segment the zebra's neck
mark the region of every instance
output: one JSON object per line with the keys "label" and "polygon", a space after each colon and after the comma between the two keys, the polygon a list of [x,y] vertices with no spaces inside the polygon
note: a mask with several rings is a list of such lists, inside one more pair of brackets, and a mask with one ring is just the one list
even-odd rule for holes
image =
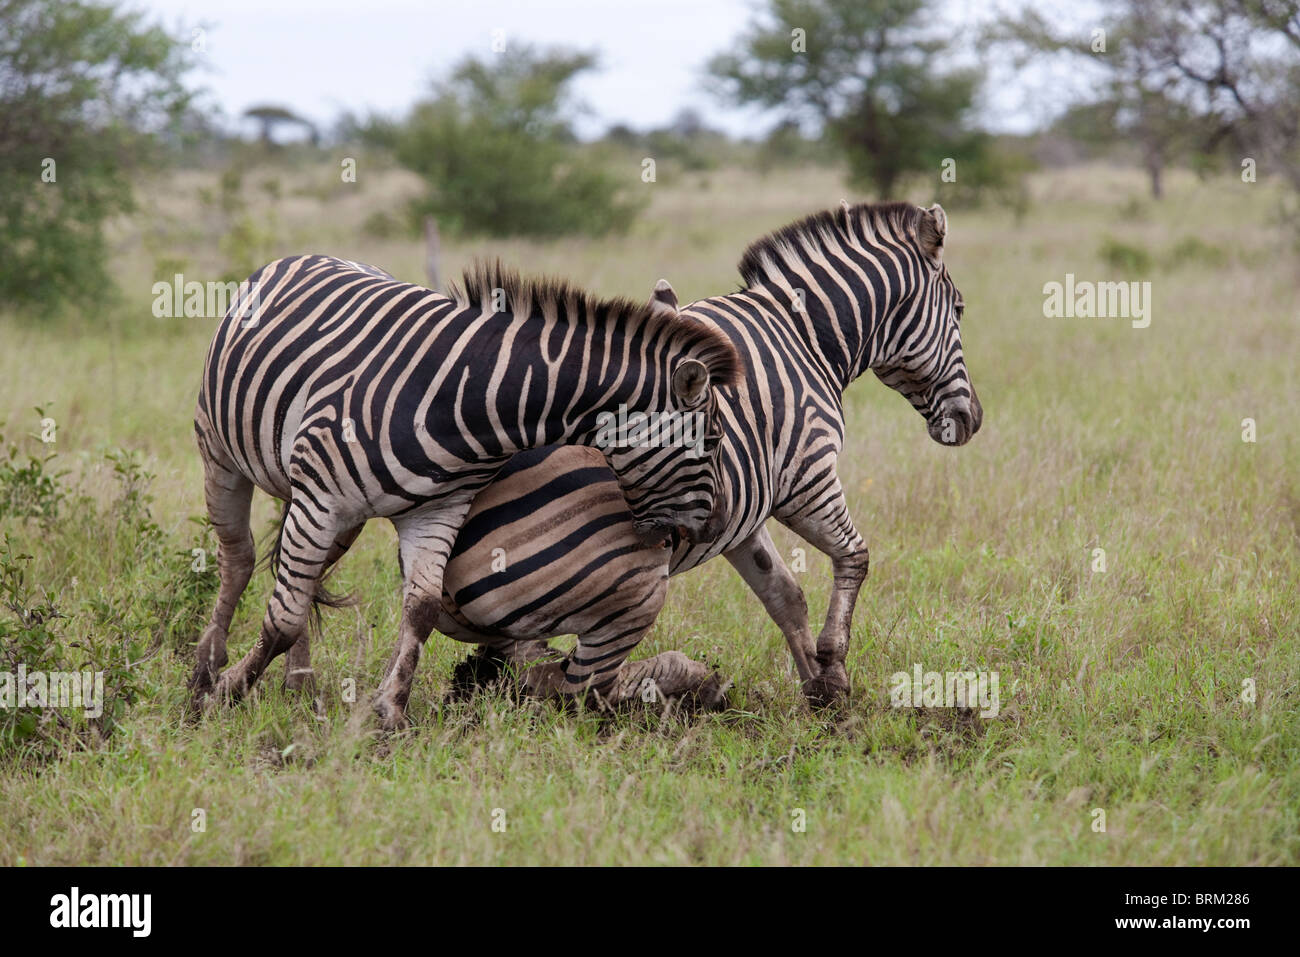
{"label": "zebra's neck", "polygon": [[[898,290],[888,282],[876,277],[853,275],[835,277],[836,283],[832,287],[824,274],[820,285],[814,285],[807,276],[792,275],[784,281],[768,281],[738,294],[763,305],[774,320],[805,351],[812,367],[825,382],[843,393],[851,383],[871,367],[875,359],[879,330],[899,303]],[[795,285],[801,279],[808,285]]]}
{"label": "zebra's neck", "polygon": [[790,334],[798,338],[822,378],[842,391],[876,362],[882,336],[877,335],[915,286],[917,263],[888,215],[895,203],[885,207],[864,207],[838,214],[819,214],[762,239],[747,250],[740,266],[747,287],[735,295],[763,305]]}

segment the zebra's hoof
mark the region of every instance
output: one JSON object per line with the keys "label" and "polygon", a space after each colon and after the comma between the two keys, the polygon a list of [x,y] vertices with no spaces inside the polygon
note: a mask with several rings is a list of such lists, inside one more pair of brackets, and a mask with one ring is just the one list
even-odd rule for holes
{"label": "zebra's hoof", "polygon": [[728,692],[732,684],[730,680],[725,681],[715,672],[698,688],[683,697],[683,704],[687,710],[694,712],[719,712],[727,710],[730,705]]}
{"label": "zebra's hoof", "polygon": [[284,683],[285,690],[292,692],[304,692],[309,697],[314,697],[316,690],[316,685],[313,670],[308,668],[296,670],[287,674]]}
{"label": "zebra's hoof", "polygon": [[803,687],[805,696],[811,706],[815,709],[823,709],[831,707],[847,699],[849,688],[847,680],[835,675],[820,675],[809,680]]}
{"label": "zebra's hoof", "polygon": [[383,698],[376,698],[372,706],[374,711],[378,718],[380,729],[386,733],[395,733],[407,729],[410,725],[404,708]]}
{"label": "zebra's hoof", "polygon": [[479,690],[498,681],[503,675],[506,658],[490,650],[480,649],[472,652],[456,665],[452,673],[450,699],[454,701],[467,700]]}

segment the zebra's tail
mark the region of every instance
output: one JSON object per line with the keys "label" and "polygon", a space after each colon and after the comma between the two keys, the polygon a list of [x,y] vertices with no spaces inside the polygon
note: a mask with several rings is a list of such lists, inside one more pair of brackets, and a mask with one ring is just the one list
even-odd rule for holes
{"label": "zebra's tail", "polygon": [[[313,598],[308,623],[312,637],[319,637],[322,632],[322,607],[337,608],[351,607],[357,604],[359,600],[355,594],[350,592],[341,594],[328,590],[325,585],[337,566],[336,562],[328,568],[318,583],[315,597]],[[280,517],[272,531],[274,538],[259,563],[259,568],[269,568],[273,576],[278,576],[283,542],[284,526],[290,503],[286,500],[282,505]]]}

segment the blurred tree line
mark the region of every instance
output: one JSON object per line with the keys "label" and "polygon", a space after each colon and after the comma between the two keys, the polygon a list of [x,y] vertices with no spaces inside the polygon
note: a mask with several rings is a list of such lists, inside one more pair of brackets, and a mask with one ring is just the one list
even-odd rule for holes
{"label": "blurred tree line", "polygon": [[[512,46],[506,55],[463,58],[403,116],[344,116],[326,132],[275,101],[257,104],[242,114],[257,127],[255,142],[239,141],[186,82],[193,60],[189,43],[104,0],[0,0],[0,306],[48,313],[71,304],[101,304],[112,289],[103,224],[132,207],[132,185],[163,162],[210,163],[223,168],[220,196],[214,199],[242,248],[259,249],[257,207],[239,196],[241,171],[257,162],[296,168],[343,148],[377,152],[419,175],[425,188],[407,210],[380,214],[414,236],[430,215],[446,233],[532,236],[599,235],[627,230],[649,198],[648,183],[729,164],[772,169],[831,163],[846,170],[853,187],[878,199],[923,187],[953,206],[991,201],[1023,213],[1036,144],[1061,135],[1096,152],[1128,151],[1144,167],[1157,197],[1169,167],[1186,164],[1205,172],[1248,161],[1300,191],[1300,0],[1100,0],[1098,26],[1087,35],[1067,32],[1031,5],[997,20],[973,45],[950,25],[938,0],[756,0],[755,17],[730,46],[707,62],[707,85],[721,102],[762,109],[778,124],[739,141],[709,127],[689,109],[658,130],[614,126],[601,139],[583,142],[574,130],[585,109],[574,95],[574,81],[598,67],[594,52]],[[1042,137],[993,136],[979,126],[979,107],[988,80],[976,55],[1009,55],[1013,62],[1063,58],[1096,80]],[[286,147],[282,134],[295,129],[306,139]]]}
{"label": "blurred tree line", "polygon": [[1252,161],[1264,171],[1278,174],[1300,192],[1300,2],[1288,0],[1101,0],[1099,24],[1086,36],[1070,35],[1034,8],[1001,19],[985,36],[985,46],[1007,48],[1022,62],[1032,58],[1065,58],[1100,77],[1095,94],[1072,106],[1058,126],[1102,147],[1128,143],[1136,146],[1154,198],[1162,197],[1164,171],[1180,162],[1205,171],[1219,160]]}

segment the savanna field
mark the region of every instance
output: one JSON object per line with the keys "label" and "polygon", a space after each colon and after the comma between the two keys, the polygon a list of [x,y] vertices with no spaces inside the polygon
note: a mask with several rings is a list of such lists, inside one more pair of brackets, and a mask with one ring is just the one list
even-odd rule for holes
{"label": "savanna field", "polygon": [[[103,670],[110,699],[100,720],[50,712],[0,715],[0,864],[1300,864],[1299,657],[1300,391],[1295,379],[1300,333],[1300,254],[1271,184],[1172,173],[1162,202],[1148,200],[1140,173],[1097,165],[1035,173],[1025,212],[951,207],[947,263],[967,302],[963,347],[985,411],[982,431],[963,449],[940,448],[905,401],[869,376],[848,391],[841,477],[873,561],[854,621],[850,702],[833,714],[808,711],[781,633],[723,559],[673,580],[667,608],[636,657],[677,648],[732,678],[729,710],[718,714],[569,712],[488,690],[467,701],[449,701],[452,669],[469,648],[433,634],[415,679],[409,732],[381,737],[367,704],[397,637],[400,581],[391,526],[372,522],[332,579],[361,603],[327,613],[314,652],[319,702],[284,692],[279,661],[243,705],[190,720],[185,683],[218,580],[191,421],[199,374],[215,318],[155,318],[152,284],[177,272],[205,280],[288,253],[319,252],[375,263],[407,281],[425,282],[423,244],[383,225],[420,184],[398,172],[362,172],[351,185],[326,165],[253,168],[238,183],[194,171],[160,178],[141,189],[139,213],[111,230],[120,301],[52,323],[0,315],[0,605],[0,628],[29,667]],[[735,265],[747,243],[794,219],[853,197],[834,171],[720,172],[659,176],[646,211],[625,237],[551,242],[444,240],[444,279],[478,255],[573,279],[599,293],[643,298],[665,276],[684,302],[736,289]],[[1000,677],[1000,714],[890,707],[890,675],[924,669],[993,671]],[[1043,285],[1077,279],[1150,281],[1152,320],[1045,318]],[[272,581],[257,574],[231,627],[232,662],[254,641]],[[830,563],[810,548],[799,578],[818,628],[830,588]],[[272,528],[275,504],[258,492],[253,527],[262,539]],[[777,544],[795,564],[800,541],[778,528]],[[54,442],[41,442],[43,417],[54,421]]]}

